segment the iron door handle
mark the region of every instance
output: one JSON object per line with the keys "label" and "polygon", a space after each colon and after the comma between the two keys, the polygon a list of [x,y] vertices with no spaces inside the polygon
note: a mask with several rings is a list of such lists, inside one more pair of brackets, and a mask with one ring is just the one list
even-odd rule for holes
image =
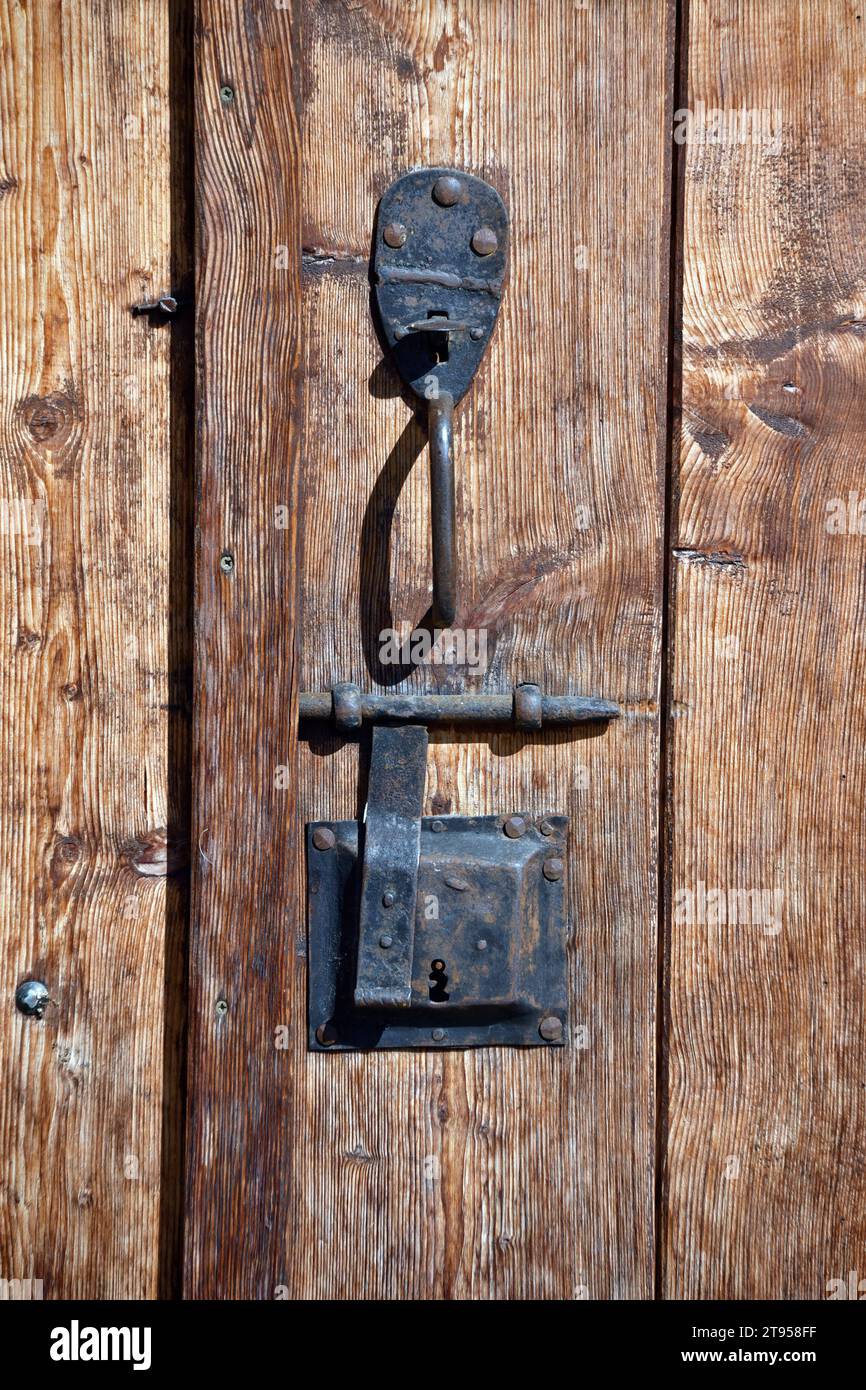
{"label": "iron door handle", "polygon": [[426,402],[430,458],[434,618],[448,628],[455,621],[458,598],[453,416],[455,407],[469,387],[492,334],[501,301],[507,256],[508,216],[500,195],[485,181],[461,171],[438,168],[414,171],[397,180],[382,198],[378,213],[372,271],[382,331],[398,374],[418,398]]}
{"label": "iron door handle", "polygon": [[428,407],[428,431],[430,455],[430,501],[432,538],[433,606],[445,626],[450,628],[456,616],[457,590],[456,513],[453,447],[453,420],[454,402],[450,394],[444,392],[430,400]]}

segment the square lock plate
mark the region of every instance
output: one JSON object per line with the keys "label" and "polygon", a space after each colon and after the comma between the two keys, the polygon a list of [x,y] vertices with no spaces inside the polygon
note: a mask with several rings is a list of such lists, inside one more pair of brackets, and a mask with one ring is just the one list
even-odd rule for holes
{"label": "square lock plate", "polygon": [[[557,1046],[565,1041],[567,992],[562,870],[568,821],[561,815],[525,819],[527,831],[513,839],[503,831],[504,817],[447,816],[421,819],[410,999],[406,1006],[382,1009],[359,1008],[355,1001],[362,867],[358,824],[352,820],[308,825],[309,1045],[312,1050],[443,1049],[494,1045]],[[314,846],[313,832],[326,826],[334,835],[334,845],[321,851]],[[382,931],[375,943],[385,956],[388,948],[388,908],[378,916]]]}

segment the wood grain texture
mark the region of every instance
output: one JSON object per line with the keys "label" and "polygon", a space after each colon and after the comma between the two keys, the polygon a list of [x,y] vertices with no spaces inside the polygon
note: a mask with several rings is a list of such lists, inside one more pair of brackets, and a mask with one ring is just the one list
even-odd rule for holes
{"label": "wood grain texture", "polygon": [[[288,1116],[293,1098],[273,1037],[286,1012],[293,951],[303,920],[298,884],[301,831],[295,824],[293,661],[298,564],[295,396],[299,354],[300,130],[295,108],[295,13],[264,0],[243,7],[202,0],[197,9],[197,422],[194,887],[190,945],[188,1172],[185,1291],[189,1297],[268,1297],[286,1280],[282,1250],[293,1159]],[[220,567],[223,556],[231,556],[232,572]]]}
{"label": "wood grain texture", "polygon": [[[824,1298],[830,1281],[866,1271],[866,1091],[863,1080],[866,887],[861,857],[866,792],[863,623],[866,528],[836,532],[832,523],[863,485],[866,275],[863,234],[863,88],[865,12],[855,4],[805,5],[788,0],[692,0],[689,22],[688,105],[767,112],[769,140],[686,144],[683,249],[683,430],[676,492],[672,752],[672,907],[668,1024],[669,1080],[663,1291],[671,1298]],[[715,910],[682,896],[703,889],[742,890],[735,923]]]}
{"label": "wood grain texture", "polygon": [[[0,371],[2,375],[0,576],[3,658],[0,668],[0,946],[2,1087],[0,1102],[0,1276],[43,1280],[43,1297],[152,1297],[157,1293],[161,1214],[164,982],[179,934],[180,896],[167,879],[172,803],[167,755],[173,690],[169,606],[171,472],[169,333],[129,314],[132,303],[166,291],[170,274],[168,10],[162,2],[95,6],[41,1],[0,6],[0,124],[4,133],[0,174]],[[28,977],[45,980],[53,1001],[42,1021],[26,1019],[13,1008],[15,986]]]}
{"label": "wood grain texture", "polygon": [[[193,921],[188,1292],[198,1295],[395,1298],[643,1297],[652,1290],[659,640],[665,363],[671,6],[460,1],[309,3],[294,13],[262,3],[235,9],[202,0],[199,7],[200,401],[197,693],[197,895]],[[601,739],[432,739],[427,804],[438,811],[565,810],[573,817],[570,969],[575,1035],[565,1052],[318,1056],[305,1052],[304,895],[301,820],[359,812],[357,746],[295,746],[292,693],[343,678],[385,688],[396,674],[378,663],[379,630],[422,618],[430,599],[425,438],[382,359],[369,314],[367,263],[376,202],[390,181],[411,165],[451,162],[494,180],[514,215],[511,281],[493,349],[457,420],[463,567],[460,624],[488,632],[487,690],[534,678],[553,691],[593,692],[623,700],[627,717]],[[422,669],[408,684],[461,688],[469,675]],[[303,189],[295,103],[298,85],[303,98]],[[237,556],[233,577],[218,572],[222,549]],[[271,516],[288,503],[290,527],[274,531]],[[274,1049],[278,1027],[289,1028],[290,1047]],[[220,106],[219,85],[234,87],[234,103]],[[303,295],[295,260],[303,230]],[[287,270],[274,261],[279,246],[292,252]],[[300,646],[300,683],[292,664],[292,641]],[[302,609],[293,587],[300,552]]]}

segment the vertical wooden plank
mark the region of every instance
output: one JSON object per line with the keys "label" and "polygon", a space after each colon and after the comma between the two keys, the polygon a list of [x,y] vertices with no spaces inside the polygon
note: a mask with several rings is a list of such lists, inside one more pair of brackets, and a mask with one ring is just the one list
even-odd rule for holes
{"label": "vertical wooden plank", "polygon": [[[0,121],[3,137],[0,177],[0,362],[4,400],[0,430],[0,605],[3,651],[0,675],[0,856],[5,884],[0,900],[0,1046],[5,1074],[0,1099],[0,1276],[41,1280],[43,1297],[154,1297],[158,1289],[163,1083],[163,999],[167,941],[179,938],[180,897],[167,879],[170,815],[169,704],[173,699],[168,615],[170,554],[169,331],[130,315],[130,306],[170,287],[168,8],[161,0],[98,6],[43,1],[0,6]],[[30,976],[46,982],[52,1002],[42,1021],[24,1018],[12,1005],[16,985]]]}
{"label": "vertical wooden plank", "polygon": [[[665,4],[453,3],[310,5],[304,43],[304,594],[301,685],[321,689],[339,678],[387,689],[397,676],[378,660],[382,629],[417,627],[430,602],[426,437],[382,357],[368,311],[367,261],[376,201],[394,177],[414,165],[455,164],[494,181],[513,217],[511,278],[491,352],[456,419],[462,592],[458,626],[484,630],[490,661],[485,673],[422,666],[406,678],[418,688],[502,690],[530,678],[551,690],[599,693],[624,701],[626,718],[599,739],[433,736],[428,769],[427,814],[565,810],[572,816],[570,887],[573,1038],[563,1055],[486,1050],[457,1055],[303,1056],[303,1012],[294,1016],[293,1244],[324,1256],[294,1262],[291,1289],[300,1297],[606,1298],[651,1296],[653,1275],[654,1059],[661,495],[667,326],[669,90],[673,10]],[[357,805],[357,747],[301,748],[301,791],[305,818],[353,815]]]}
{"label": "vertical wooden plank", "polygon": [[270,1297],[286,1279],[283,1256],[292,1157],[287,1112],[293,1098],[282,1055],[274,1047],[275,1029],[286,1017],[292,956],[304,929],[299,885],[301,836],[294,822],[293,652],[298,561],[295,397],[298,360],[299,145],[295,98],[296,21],[293,9],[264,0],[242,6],[200,0],[197,12],[197,436],[194,884],[190,955],[186,1292],[189,1297]]}
{"label": "vertical wooden plank", "polygon": [[[309,3],[293,14],[262,3],[235,9],[204,0],[199,5],[200,372],[197,896],[193,922],[188,1288],[193,1294],[360,1298],[646,1297],[652,1292],[659,648],[672,6],[443,0]],[[302,820],[359,813],[358,747],[338,740],[295,748],[292,683],[318,689],[339,678],[387,689],[395,674],[378,660],[380,630],[420,620],[430,602],[425,436],[382,360],[369,310],[367,267],[376,201],[392,179],[414,164],[453,163],[494,180],[514,215],[511,281],[492,353],[457,419],[463,578],[460,626],[485,630],[490,663],[479,675],[422,668],[406,681],[418,687],[503,689],[530,678],[557,692],[595,692],[624,701],[626,717],[602,738],[432,737],[427,807],[441,813],[565,810],[574,818],[569,889],[574,1035],[564,1053],[483,1050],[464,1054],[314,1055],[306,1051]],[[303,201],[300,205],[295,84],[303,92]],[[289,504],[289,530],[270,526],[278,505]],[[236,556],[231,576],[218,572],[223,549]],[[298,682],[290,656],[295,627],[300,641]],[[219,86],[234,88],[234,102],[220,106]],[[296,248],[303,231],[303,275],[298,282]]]}
{"label": "vertical wooden plank", "polygon": [[685,146],[683,423],[674,539],[675,577],[672,751],[672,904],[669,1018],[669,1094],[663,1292],[675,1298],[822,1298],[866,1264],[866,1093],[862,1081],[866,884],[860,856],[866,800],[863,621],[865,524],[862,520],[866,293],[862,231],[864,12],[851,2],[819,7],[788,0],[692,0],[689,23],[688,107],[714,126],[695,125]]}

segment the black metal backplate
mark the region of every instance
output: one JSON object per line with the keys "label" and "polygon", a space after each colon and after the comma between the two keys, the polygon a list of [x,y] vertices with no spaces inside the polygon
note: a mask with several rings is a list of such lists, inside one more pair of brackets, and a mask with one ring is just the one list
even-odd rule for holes
{"label": "black metal backplate", "polygon": [[[460,170],[433,168],[409,172],[394,183],[381,199],[376,220],[373,277],[382,330],[401,378],[422,398],[446,391],[457,402],[467,391],[492,333],[501,301],[508,249],[508,216],[500,195],[489,184]],[[419,331],[400,337],[407,325],[436,316],[462,321],[468,328],[447,335]],[[453,205],[440,205],[433,191],[440,179],[453,179],[460,190]],[[483,256],[473,249],[473,238],[481,230],[494,236],[497,249]],[[402,228],[406,239],[397,247],[388,246],[385,233],[394,226]]]}
{"label": "black metal backplate", "polygon": [[[566,935],[562,880],[545,878],[544,864],[564,857],[567,817],[550,815],[535,820],[527,816],[527,833],[512,840],[503,832],[504,817],[441,817],[422,820],[410,1006],[377,1012],[354,1004],[360,894],[359,826],[352,820],[308,825],[309,1044],[312,1050],[441,1049],[496,1045],[557,1046],[566,1036]],[[336,840],[334,847],[317,851],[312,842],[312,831],[326,823]],[[547,1039],[538,1031],[543,1020],[554,1025]]]}

